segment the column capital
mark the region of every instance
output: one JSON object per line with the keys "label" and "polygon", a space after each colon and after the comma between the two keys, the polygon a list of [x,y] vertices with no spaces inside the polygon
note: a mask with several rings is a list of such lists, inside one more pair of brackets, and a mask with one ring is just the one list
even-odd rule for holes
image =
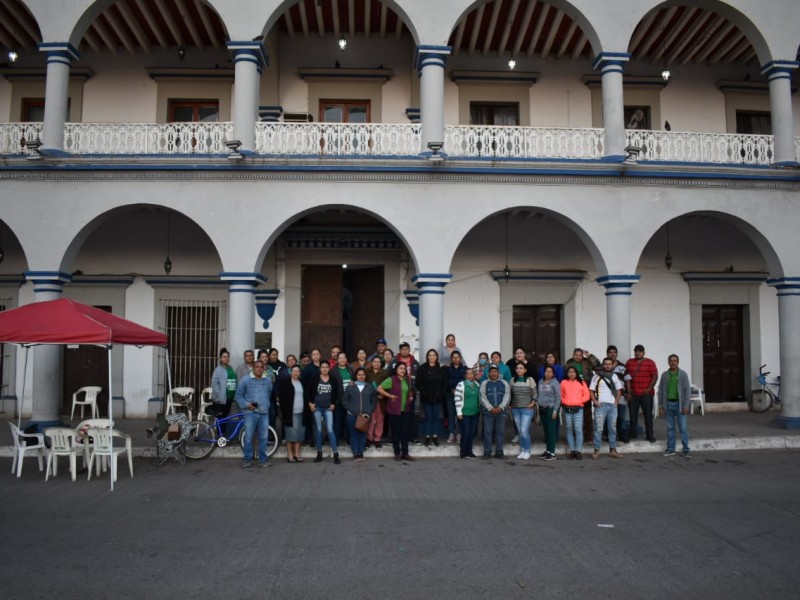
{"label": "column capital", "polygon": [[800,67],[800,62],[793,60],[773,60],[761,66],[761,74],[768,76],[769,79],[778,78],[790,78],[793,71]]}
{"label": "column capital", "polygon": [[419,291],[415,290],[404,290],[404,294],[408,303],[409,312],[415,320],[415,324],[419,327]]}
{"label": "column capital", "polygon": [[629,296],[632,294],[631,290],[632,286],[639,282],[642,276],[633,274],[634,275],[608,275],[596,278],[596,282],[600,285],[606,288],[606,296],[619,295],[624,295]]}
{"label": "column capital", "polygon": [[278,122],[280,117],[283,113],[283,109],[282,106],[276,105],[260,105],[258,108],[259,119],[263,122]]}
{"label": "column capital", "polygon": [[72,61],[76,61],[80,59],[80,54],[76,48],[67,42],[44,42],[39,44],[39,50],[47,54],[47,62],[59,62],[69,65]]}
{"label": "column capital", "polygon": [[419,71],[428,66],[440,66],[442,69],[446,65],[447,57],[452,53],[452,46],[424,45],[419,45],[416,47],[415,62],[415,68]]}
{"label": "column capital", "polygon": [[233,55],[233,60],[234,64],[241,61],[253,62],[259,70],[269,65],[269,60],[264,48],[263,43],[256,41],[229,41],[226,45],[228,49]]}
{"label": "column capital", "polygon": [[71,281],[72,277],[67,273],[56,271],[26,271],[24,274],[26,280],[31,281],[34,285],[34,293],[40,293],[45,292],[61,294],[63,290],[63,284]]}
{"label": "column capital", "polygon": [[446,273],[419,273],[414,275],[411,279],[418,289],[419,296],[426,294],[444,294],[444,288],[452,279],[452,274]]}
{"label": "column capital", "polygon": [[778,296],[800,296],[800,277],[783,277],[779,278],[774,278],[766,280],[768,285],[775,288]]}
{"label": "column capital", "polygon": [[616,72],[622,73],[624,66],[631,58],[631,54],[620,52],[602,52],[597,54],[592,63],[592,69],[599,70],[603,73],[615,71]]}
{"label": "column capital", "polygon": [[254,294],[255,287],[267,281],[266,277],[259,273],[251,272],[220,272],[220,280],[229,284],[229,293],[247,293]]}

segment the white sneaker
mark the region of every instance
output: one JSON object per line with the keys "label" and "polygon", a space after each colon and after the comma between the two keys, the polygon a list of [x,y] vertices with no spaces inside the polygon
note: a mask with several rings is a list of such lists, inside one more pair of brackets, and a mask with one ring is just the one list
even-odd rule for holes
{"label": "white sneaker", "polygon": [[515,458],[520,459],[524,459],[526,453],[524,452],[526,451],[523,451]]}
{"label": "white sneaker", "polygon": [[524,452],[522,455],[521,459],[524,460],[529,460],[531,456],[532,455],[528,452]]}
{"label": "white sneaker", "polygon": [[515,444],[519,442],[519,437],[520,436],[516,435],[512,438],[511,443],[514,444]]}

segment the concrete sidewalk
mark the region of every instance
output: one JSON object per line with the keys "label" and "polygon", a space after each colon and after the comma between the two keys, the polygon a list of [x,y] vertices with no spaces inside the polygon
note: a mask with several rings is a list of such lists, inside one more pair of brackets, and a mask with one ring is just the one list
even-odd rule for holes
{"label": "concrete sidewalk", "polygon": [[[777,410],[762,414],[743,412],[712,412],[705,415],[694,414],[689,417],[690,444],[692,452],[767,449],[783,449],[800,448],[800,429],[789,430],[774,428],[769,425],[780,414]],[[134,457],[154,457],[153,441],[147,438],[146,430],[154,425],[154,421],[134,419],[116,420],[114,427],[132,436]],[[666,429],[664,418],[657,418],[655,425],[656,443],[650,443],[641,439],[627,444],[618,444],[619,451],[624,454],[662,453],[665,449]],[[440,446],[427,448],[422,445],[413,445],[410,449],[413,458],[424,458],[458,457],[459,452],[458,444],[449,444],[442,441]],[[210,456],[218,458],[241,458],[240,446],[236,444],[226,448],[217,448]],[[10,429],[6,428],[0,439],[0,456],[13,456],[13,447],[10,435]],[[507,423],[505,455],[512,458],[520,452],[518,445],[509,442],[514,431],[509,418]],[[541,426],[533,425],[532,436],[534,455],[544,450]],[[368,457],[393,457],[391,443],[384,443],[381,450],[371,448],[364,454]],[[565,452],[564,429],[562,425],[558,452],[560,457]],[[352,456],[348,446],[340,444],[340,451],[343,458]],[[303,446],[303,457],[313,458],[315,449]],[[592,439],[584,439],[584,453],[591,452]],[[273,458],[286,458],[286,449],[282,446]],[[481,453],[481,441],[478,436],[474,444],[476,455]],[[607,452],[607,443],[603,442],[601,452]],[[70,425],[77,426],[77,420]]]}

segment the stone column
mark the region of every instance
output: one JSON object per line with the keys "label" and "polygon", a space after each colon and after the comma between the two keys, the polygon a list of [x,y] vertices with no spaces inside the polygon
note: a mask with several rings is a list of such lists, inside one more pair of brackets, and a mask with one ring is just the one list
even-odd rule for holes
{"label": "stone column", "polygon": [[419,291],[419,348],[420,360],[423,360],[428,349],[433,348],[437,350],[443,345],[444,339],[443,323],[445,286],[452,278],[452,274],[418,273],[412,279]]}
{"label": "stone column", "polygon": [[762,67],[762,74],[767,75],[769,84],[772,130],[774,138],[774,148],[773,163],[782,166],[792,166],[799,165],[794,146],[794,130],[792,104],[791,79],[792,71],[798,67],[798,63],[794,61],[774,61]]}
{"label": "stone column", "polygon": [[420,109],[421,131],[421,154],[430,155],[429,143],[444,143],[444,70],[447,58],[451,51],[451,46],[439,46],[419,45],[417,49],[416,65],[420,79]]}
{"label": "stone column", "polygon": [[258,119],[260,77],[261,69],[269,63],[261,43],[250,41],[232,41],[227,43],[228,49],[232,52],[235,72],[235,78],[233,138],[242,142],[239,152],[243,154],[253,153],[255,147],[255,124]]}
{"label": "stone column", "polygon": [[224,272],[220,274],[221,281],[227,281],[229,285],[228,320],[228,343],[227,347],[236,364],[240,361],[245,350],[253,349],[255,320],[255,288],[266,281],[266,277],[259,273],[239,272]]}
{"label": "stone column", "polygon": [[597,278],[597,283],[605,287],[607,302],[607,345],[616,345],[619,353],[618,359],[623,362],[631,356],[631,317],[630,300],[632,293],[632,286],[640,280],[640,275],[609,275]]}
{"label": "stone column", "polygon": [[796,369],[800,358],[800,338],[798,334],[800,330],[800,277],[785,277],[768,281],[769,285],[776,288],[779,304],[779,338],[781,389],[781,415],[772,422],[774,426],[789,429],[800,428],[800,370]]}
{"label": "stone column", "polygon": [[604,153],[607,160],[622,160],[626,157],[624,150],[626,146],[624,114],[623,73],[624,64],[630,59],[630,55],[625,53],[601,52],[595,59],[592,65],[594,69],[600,69],[601,75],[603,124],[604,130]]}
{"label": "stone column", "polygon": [[68,91],[71,61],[79,59],[78,51],[68,43],[43,43],[38,46],[41,51],[47,54],[47,64],[42,148],[62,154],[64,150],[65,126],[68,115]]}
{"label": "stone column", "polygon": [[[38,425],[40,430],[50,426],[60,426],[62,423],[59,415],[60,411],[62,391],[62,365],[63,347],[56,345],[40,345],[34,347],[29,357],[28,371],[33,375],[31,392],[32,402],[31,423]],[[59,299],[62,295],[63,284],[72,278],[67,274],[53,271],[31,271],[25,273],[26,279],[34,284],[34,302],[41,302]]]}

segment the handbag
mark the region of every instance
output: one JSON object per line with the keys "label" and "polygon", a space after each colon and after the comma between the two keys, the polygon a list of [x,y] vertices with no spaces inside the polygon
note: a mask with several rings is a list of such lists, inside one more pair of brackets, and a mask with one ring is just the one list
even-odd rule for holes
{"label": "handbag", "polygon": [[359,412],[356,416],[355,426],[354,426],[357,431],[366,433],[368,431],[370,419],[370,415],[363,412],[363,398],[360,394],[360,408]]}

